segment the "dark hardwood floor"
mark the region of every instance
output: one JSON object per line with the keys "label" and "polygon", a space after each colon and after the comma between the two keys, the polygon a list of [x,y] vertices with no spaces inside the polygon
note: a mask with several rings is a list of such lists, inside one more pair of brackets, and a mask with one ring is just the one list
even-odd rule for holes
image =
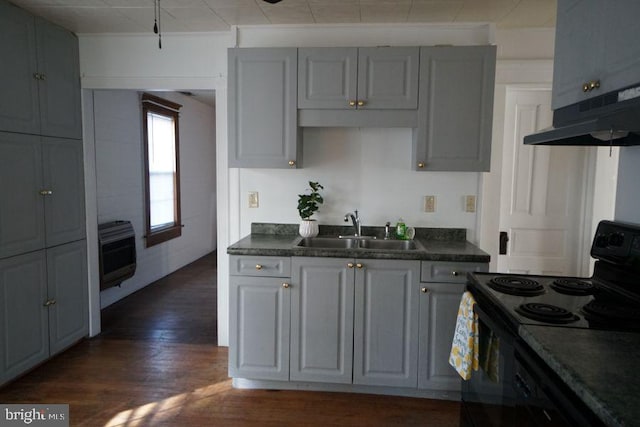
{"label": "dark hardwood floor", "polygon": [[71,426],[109,427],[168,426],[182,427],[229,426],[410,426],[457,426],[459,422],[459,403],[447,401],[370,395],[299,391],[234,390],[227,375],[227,348],[216,346],[216,259],[213,253],[103,310],[103,333],[97,337],[85,340],[24,376],[0,389],[0,403],[66,403],[70,405]]}

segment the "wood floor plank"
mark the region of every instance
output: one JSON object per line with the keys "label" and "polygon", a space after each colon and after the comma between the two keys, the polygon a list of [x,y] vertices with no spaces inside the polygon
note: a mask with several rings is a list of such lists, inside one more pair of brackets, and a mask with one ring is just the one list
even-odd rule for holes
{"label": "wood floor plank", "polygon": [[107,427],[169,426],[173,427],[240,426],[414,426],[453,427],[459,424],[459,403],[446,401],[360,394],[296,391],[241,390],[233,388],[227,374],[228,350],[216,345],[216,254],[211,254],[103,310],[103,332],[100,336],[83,341],[24,376],[0,389],[0,403],[69,403],[72,426]]}

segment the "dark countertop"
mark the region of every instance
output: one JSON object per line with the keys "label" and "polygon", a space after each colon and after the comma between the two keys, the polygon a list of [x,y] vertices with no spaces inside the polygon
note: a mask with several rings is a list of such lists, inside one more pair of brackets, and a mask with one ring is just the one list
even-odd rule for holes
{"label": "dark countertop", "polygon": [[[453,228],[416,228],[415,240],[418,250],[388,250],[355,248],[351,249],[331,248],[314,248],[297,246],[302,239],[297,233],[297,225],[252,223],[252,234],[226,248],[229,255],[293,256],[373,258],[382,259],[425,260],[438,261],[461,262],[478,262],[487,263],[491,260],[489,255],[470,242],[466,241],[466,230]],[[351,227],[320,225],[320,236],[330,236],[347,235],[351,233]],[[362,227],[362,235],[374,235],[378,238],[382,238],[384,227]]]}
{"label": "dark countertop", "polygon": [[637,377],[637,371],[640,364],[640,334],[632,333],[527,325],[522,325],[519,332],[524,341],[542,358],[586,404],[607,426],[640,426],[640,382]]}

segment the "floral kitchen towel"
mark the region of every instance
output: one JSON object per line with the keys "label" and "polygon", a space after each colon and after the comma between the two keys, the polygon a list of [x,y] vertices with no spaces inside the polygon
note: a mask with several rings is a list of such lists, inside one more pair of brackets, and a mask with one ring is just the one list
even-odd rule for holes
{"label": "floral kitchen towel", "polygon": [[472,370],[478,370],[479,364],[479,350],[478,321],[477,316],[474,312],[475,299],[471,293],[467,291],[463,294],[458,311],[456,326],[449,361],[450,365],[453,366],[464,380],[470,379]]}

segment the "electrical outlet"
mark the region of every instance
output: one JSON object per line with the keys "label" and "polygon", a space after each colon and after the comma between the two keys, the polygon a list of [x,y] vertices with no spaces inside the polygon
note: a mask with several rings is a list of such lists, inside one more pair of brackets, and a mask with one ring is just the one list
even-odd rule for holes
{"label": "electrical outlet", "polygon": [[432,195],[426,195],[428,196],[424,196],[424,211],[430,213],[431,213],[435,212],[436,208],[436,196]]}
{"label": "electrical outlet", "polygon": [[259,206],[259,193],[256,191],[250,191],[248,194],[248,207],[251,208],[258,208]]}
{"label": "electrical outlet", "polygon": [[466,196],[465,197],[465,212],[473,213],[476,212],[476,196],[474,195],[468,195]]}

